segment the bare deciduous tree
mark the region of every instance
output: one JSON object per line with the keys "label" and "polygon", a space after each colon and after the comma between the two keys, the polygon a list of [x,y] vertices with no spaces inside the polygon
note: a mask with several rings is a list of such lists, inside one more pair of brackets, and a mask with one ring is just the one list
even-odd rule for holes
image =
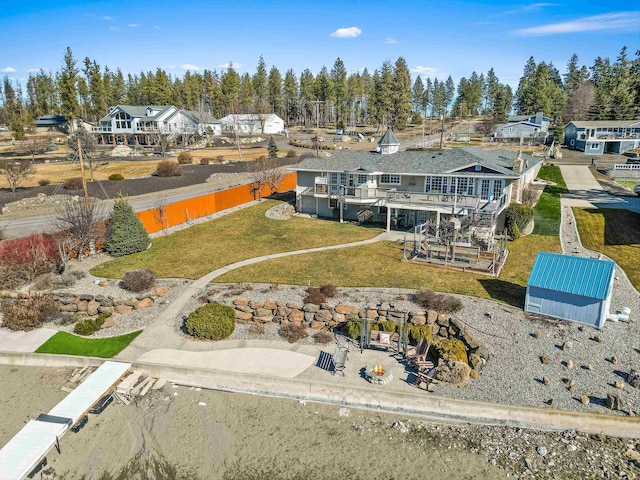
{"label": "bare deciduous tree", "polygon": [[35,168],[32,167],[31,160],[26,159],[22,160],[7,160],[0,160],[0,174],[6,178],[12,192],[15,192],[16,188],[26,179],[35,174]]}
{"label": "bare deciduous tree", "polygon": [[34,161],[35,159],[35,155],[45,153],[47,145],[47,140],[36,139],[32,139],[24,143],[21,148],[25,152],[31,154],[31,160]]}
{"label": "bare deciduous tree", "polygon": [[160,225],[162,230],[166,233],[166,229],[168,228],[168,220],[166,210],[167,205],[166,200],[164,196],[160,195],[156,201],[155,206],[152,210],[153,215],[156,222]]}
{"label": "bare deciduous tree", "polygon": [[93,197],[89,199],[88,209],[82,200],[76,197],[57,210],[53,221],[55,230],[59,232],[56,235],[61,259],[66,270],[69,260],[75,256],[79,258],[82,253],[88,249],[91,254],[94,250],[96,241],[104,239],[105,234],[105,223],[107,216],[106,208],[101,201]]}
{"label": "bare deciduous tree", "polygon": [[589,119],[589,114],[596,100],[596,87],[590,80],[583,80],[578,86],[571,95],[568,100],[563,111],[563,117],[567,120],[584,121]]}
{"label": "bare deciduous tree", "polygon": [[286,173],[282,167],[278,167],[276,162],[272,159],[268,159],[265,157],[261,157],[252,163],[250,168],[252,183],[250,186],[251,192],[255,198],[262,199],[262,187],[267,186],[271,195],[278,190],[279,186],[284,178]]}
{"label": "bare deciduous tree", "polygon": [[80,146],[83,159],[89,167],[90,175],[90,181],[94,181],[94,172],[100,165],[96,154],[97,146],[97,141],[95,137],[85,129],[81,126],[68,138],[68,145],[72,152],[72,156],[74,160],[79,160],[78,140],[80,140]]}

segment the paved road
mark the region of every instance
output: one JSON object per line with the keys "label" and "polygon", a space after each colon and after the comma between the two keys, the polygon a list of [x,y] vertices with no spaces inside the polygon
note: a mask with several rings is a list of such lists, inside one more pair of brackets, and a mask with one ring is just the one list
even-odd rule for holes
{"label": "paved road", "polygon": [[607,191],[603,189],[593,176],[587,165],[560,165],[560,169],[570,194],[563,195],[564,205],[588,208],[613,208],[626,209],[640,213],[640,197],[627,197],[610,195]]}
{"label": "paved road", "polygon": [[[251,173],[239,173],[232,176],[228,176],[208,182],[149,194],[128,197],[129,202],[135,211],[142,211],[156,207],[160,198],[166,204],[174,203],[179,201],[204,195],[232,186],[249,183]],[[27,211],[9,215],[0,216],[0,229],[4,230],[5,238],[15,238],[35,233],[49,233],[57,230],[56,225],[56,215],[54,211],[44,211],[36,213]],[[105,201],[107,215],[111,211],[113,200]]]}

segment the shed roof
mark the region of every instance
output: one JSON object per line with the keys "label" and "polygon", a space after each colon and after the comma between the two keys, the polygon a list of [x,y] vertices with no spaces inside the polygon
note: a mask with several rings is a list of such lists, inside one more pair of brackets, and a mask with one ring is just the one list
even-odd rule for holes
{"label": "shed roof", "polygon": [[558,291],[564,293],[603,300],[608,297],[612,278],[615,270],[615,263],[611,261],[600,260],[543,252],[539,252],[536,259],[528,281],[528,286]]}
{"label": "shed roof", "polygon": [[391,127],[388,127],[387,131],[385,133],[381,138],[378,143],[380,145],[400,145],[400,143],[393,131]]}

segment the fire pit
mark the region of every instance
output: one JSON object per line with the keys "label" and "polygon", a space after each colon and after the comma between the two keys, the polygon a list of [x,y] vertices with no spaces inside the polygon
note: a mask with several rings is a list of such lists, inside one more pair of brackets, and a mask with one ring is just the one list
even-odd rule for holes
{"label": "fire pit", "polygon": [[382,364],[377,364],[372,367],[370,366],[365,367],[365,377],[370,383],[384,385],[391,381],[393,377],[391,371],[388,371],[383,368]]}

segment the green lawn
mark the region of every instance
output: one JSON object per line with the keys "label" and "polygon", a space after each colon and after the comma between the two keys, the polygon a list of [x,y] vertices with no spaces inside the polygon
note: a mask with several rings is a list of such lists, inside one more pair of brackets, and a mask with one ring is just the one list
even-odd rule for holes
{"label": "green lawn", "polygon": [[592,209],[572,208],[575,217],[582,244],[586,248],[603,253],[616,262],[625,272],[636,289],[640,289],[640,270],[639,266],[640,254],[640,214],[622,209]]}
{"label": "green lawn", "polygon": [[569,193],[560,170],[558,166],[543,166],[538,174],[538,178],[554,182],[556,185],[546,187],[534,209],[534,219],[535,225],[533,233],[539,235],[558,236],[560,223],[561,213],[560,194]]}
{"label": "green lawn", "polygon": [[424,288],[485,298],[491,298],[518,306],[523,306],[527,280],[538,251],[560,252],[561,248],[558,236],[560,220],[560,203],[558,195],[567,189],[558,167],[543,167],[540,177],[557,182],[557,187],[547,187],[534,211],[537,216],[536,228],[533,234],[508,243],[509,257],[498,278],[448,270],[436,267],[402,261],[402,247],[392,242],[379,242],[363,246],[277,259],[259,263],[226,273],[214,281],[223,283],[244,282],[277,283],[305,285],[309,283],[316,285],[327,283],[345,287],[374,287],[419,289]]}
{"label": "green lawn", "polygon": [[295,217],[287,221],[272,220],[265,217],[265,212],[280,202],[267,200],[255,206],[241,210],[208,222],[185,229],[167,236],[154,239],[152,247],[147,251],[119,258],[98,266],[90,271],[98,277],[121,278],[127,271],[145,268],[152,270],[156,276],[164,278],[175,277],[196,279],[217,268],[250,258],[268,254],[359,241],[374,237],[379,234],[380,230],[354,226],[333,221]]}
{"label": "green lawn", "polygon": [[637,182],[625,181],[618,181],[619,184],[624,186],[632,190],[633,190],[634,186],[638,184]]}
{"label": "green lawn", "polygon": [[104,358],[110,358],[116,355],[131,343],[142,331],[141,330],[124,335],[107,338],[91,338],[81,337],[65,332],[60,331],[53,336],[37,349],[35,353],[63,354],[72,355],[90,356]]}

